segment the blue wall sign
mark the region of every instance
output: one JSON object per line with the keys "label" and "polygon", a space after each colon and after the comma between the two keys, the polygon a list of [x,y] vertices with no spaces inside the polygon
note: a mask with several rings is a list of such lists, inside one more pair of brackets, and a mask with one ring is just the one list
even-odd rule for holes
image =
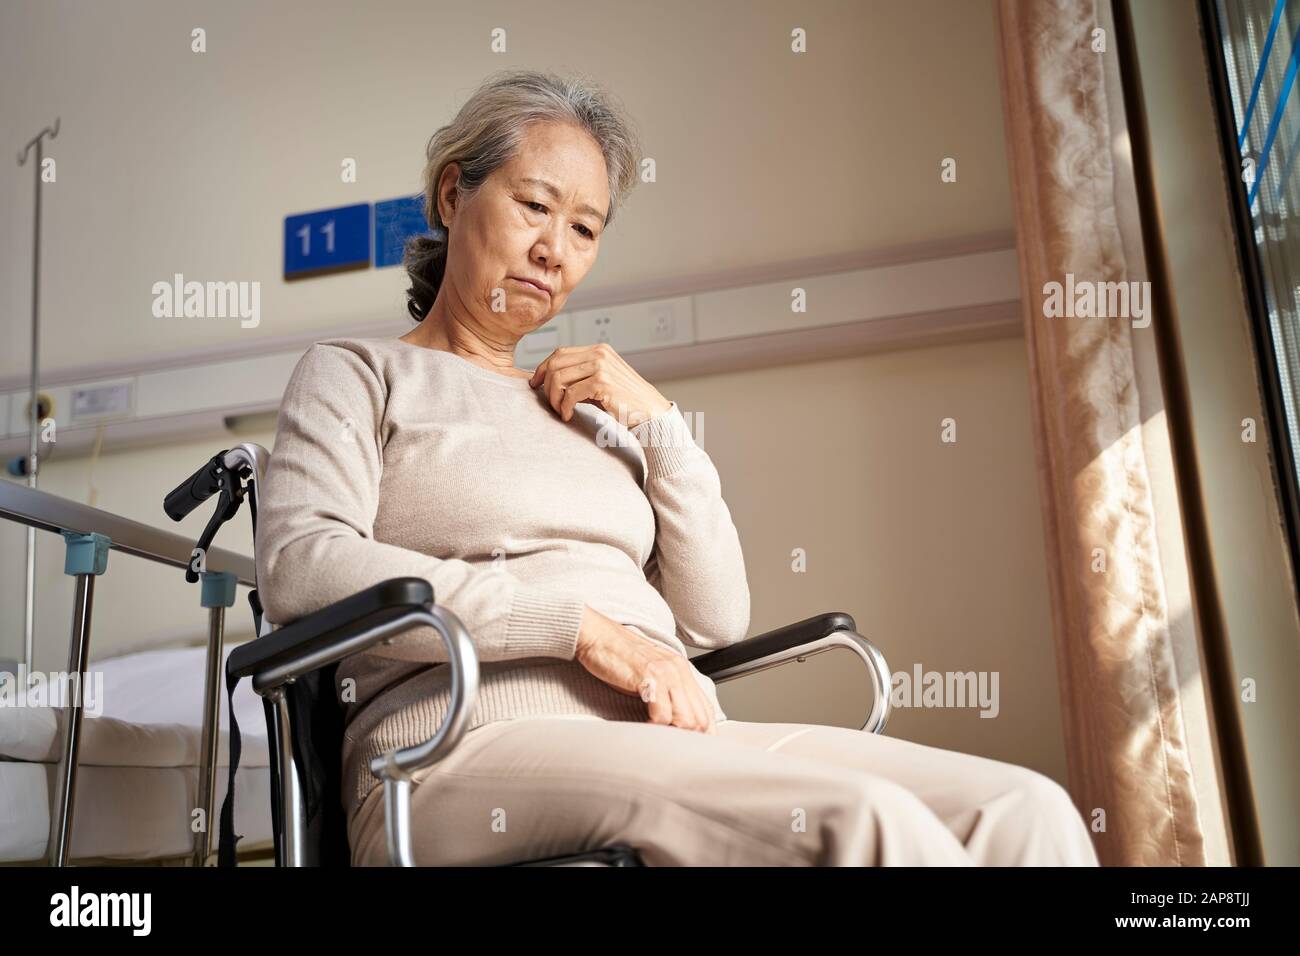
{"label": "blue wall sign", "polygon": [[380,268],[401,264],[406,240],[413,236],[427,234],[430,230],[423,212],[423,195],[403,198],[375,203],[374,229],[375,267]]}
{"label": "blue wall sign", "polygon": [[285,217],[284,234],[284,276],[287,280],[351,269],[369,268],[371,258],[371,230],[370,203],[363,203]]}

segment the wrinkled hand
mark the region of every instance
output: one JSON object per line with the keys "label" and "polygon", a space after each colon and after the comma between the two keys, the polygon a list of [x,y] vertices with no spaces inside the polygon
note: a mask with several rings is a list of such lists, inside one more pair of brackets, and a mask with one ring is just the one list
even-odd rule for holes
{"label": "wrinkled hand", "polygon": [[717,733],[713,706],[696,679],[694,669],[687,657],[638,634],[587,606],[580,626],[576,658],[588,672],[610,686],[627,694],[637,694],[647,703],[650,722],[713,734]]}
{"label": "wrinkled hand", "polygon": [[551,406],[566,423],[571,419],[576,403],[589,403],[600,407],[629,429],[661,414],[671,408],[671,402],[641,376],[606,342],[591,346],[568,346],[558,348],[538,366],[529,382],[532,388],[542,387]]}

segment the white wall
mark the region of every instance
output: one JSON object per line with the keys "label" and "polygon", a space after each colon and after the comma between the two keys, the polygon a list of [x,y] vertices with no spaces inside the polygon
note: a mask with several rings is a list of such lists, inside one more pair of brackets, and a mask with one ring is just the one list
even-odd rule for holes
{"label": "white wall", "polygon": [[[586,72],[622,100],[642,132],[658,181],[641,184],[603,241],[599,262],[570,302],[577,309],[585,292],[754,266],[1011,230],[991,6],[963,0],[865,3],[657,0],[653,3],[556,0],[542,4],[400,0],[361,4],[348,0],[198,3],[187,0],[8,0],[0,6],[0,141],[16,149],[60,115],[62,130],[50,146],[60,178],[44,192],[43,368],[47,370],[406,315],[398,269],[371,270],[286,284],[281,280],[283,218],[292,213],[417,193],[426,142],[488,73],[518,67]],[[6,153],[0,176],[0,377],[28,372],[32,174]],[[178,272],[198,281],[260,281],[262,320],[256,329],[240,329],[238,320],[153,318],[151,287]],[[808,30],[808,54],[789,53],[789,32],[797,26]],[[489,32],[507,29],[508,54],[489,52]],[[939,182],[942,158],[958,159],[958,182]],[[193,27],[207,29],[207,53],[189,52]],[[360,181],[341,183],[340,162],[355,157]]]}

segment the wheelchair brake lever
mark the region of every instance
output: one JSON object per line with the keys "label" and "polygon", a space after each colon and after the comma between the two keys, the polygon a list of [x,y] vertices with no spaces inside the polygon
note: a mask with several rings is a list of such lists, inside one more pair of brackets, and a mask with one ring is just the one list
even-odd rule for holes
{"label": "wheelchair brake lever", "polygon": [[[220,526],[236,515],[243,498],[243,490],[241,482],[228,470],[222,472],[218,479],[221,489],[217,507],[196,544],[196,550],[202,552],[206,559],[206,553]],[[200,577],[191,564],[187,566],[185,578],[188,583],[196,583]]]}

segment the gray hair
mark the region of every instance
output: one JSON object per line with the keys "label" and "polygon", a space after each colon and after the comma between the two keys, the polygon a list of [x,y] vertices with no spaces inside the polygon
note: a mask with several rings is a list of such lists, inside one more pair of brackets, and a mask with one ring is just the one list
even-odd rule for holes
{"label": "gray hair", "polygon": [[412,283],[407,291],[408,311],[421,322],[432,306],[443,278],[447,251],[447,231],[437,212],[437,186],[446,165],[459,162],[457,194],[462,199],[474,194],[495,170],[517,156],[527,126],[540,122],[573,123],[591,135],[603,153],[609,179],[610,206],[604,223],[607,227],[636,182],[641,155],[640,144],[630,121],[607,93],[588,81],[528,70],[509,70],[490,75],[463,105],[452,122],[432,134],[426,149],[427,160],[422,176],[425,217],[433,233],[408,239],[402,260]]}

